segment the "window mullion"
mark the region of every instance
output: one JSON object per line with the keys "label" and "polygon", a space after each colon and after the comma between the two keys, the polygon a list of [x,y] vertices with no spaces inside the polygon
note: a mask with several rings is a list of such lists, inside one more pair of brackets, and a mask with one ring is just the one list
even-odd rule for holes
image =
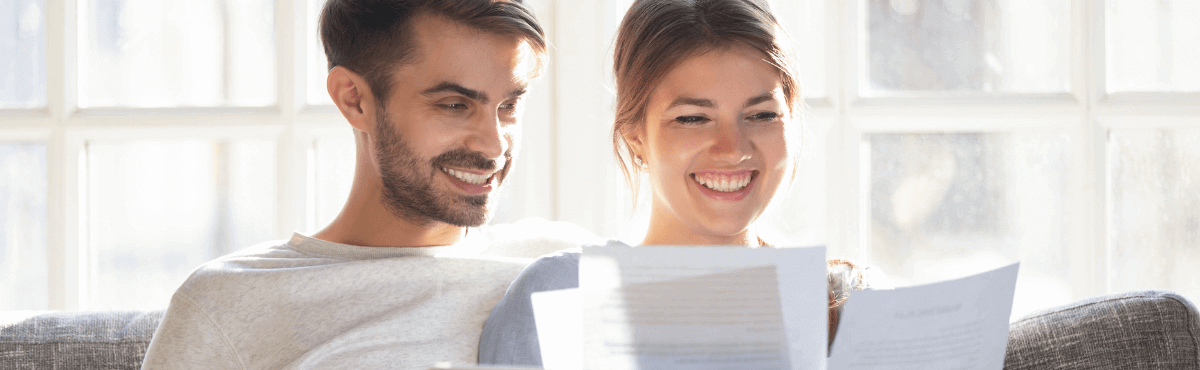
{"label": "window mullion", "polygon": [[47,257],[48,297],[47,308],[54,310],[70,310],[79,308],[78,293],[79,280],[78,235],[77,221],[74,216],[78,210],[77,183],[73,182],[78,166],[72,154],[75,150],[66,138],[64,131],[64,119],[71,113],[74,101],[75,35],[75,0],[47,0],[45,15],[46,46],[45,50],[46,100],[50,120],[44,122],[52,131],[46,146],[47,200],[47,234],[46,239]]}
{"label": "window mullion", "polygon": [[1080,118],[1082,146],[1079,164],[1083,168],[1077,180],[1082,190],[1081,207],[1074,208],[1087,214],[1078,215],[1080,231],[1073,252],[1073,260],[1091,262],[1083,264],[1081,271],[1073,272],[1074,286],[1077,298],[1108,293],[1110,285],[1109,280],[1111,267],[1108,232],[1109,209],[1108,196],[1107,136],[1106,129],[1100,126],[1095,114],[1097,105],[1104,97],[1106,86],[1104,13],[1106,4],[1100,1],[1076,0],[1075,5],[1074,58],[1083,71],[1075,80],[1079,85],[1080,101],[1083,106],[1083,113]]}
{"label": "window mullion", "polygon": [[[312,142],[301,140],[296,127],[297,112],[304,106],[302,102],[306,95],[299,92],[304,87],[305,33],[306,21],[306,2],[289,0],[275,0],[276,59],[276,83],[279,112],[283,127],[276,143],[277,156],[276,165],[277,201],[274,233],[276,237],[285,238],[293,231],[303,229],[305,220],[306,194],[305,182],[307,165],[307,152]],[[233,246],[239,249],[246,246]]]}
{"label": "window mullion", "polygon": [[858,41],[862,1],[828,0],[827,11],[833,21],[827,23],[828,45],[833,48],[834,52],[827,52],[827,68],[833,75],[828,77],[829,85],[827,90],[837,114],[828,144],[828,191],[832,192],[830,205],[827,211],[830,218],[829,224],[837,234],[831,236],[831,249],[855,258],[870,260],[866,241],[860,238],[864,208],[859,206],[864,202],[859,193],[859,170],[861,166],[859,155],[859,133],[850,120],[850,106],[856,96],[857,73],[859,48]]}

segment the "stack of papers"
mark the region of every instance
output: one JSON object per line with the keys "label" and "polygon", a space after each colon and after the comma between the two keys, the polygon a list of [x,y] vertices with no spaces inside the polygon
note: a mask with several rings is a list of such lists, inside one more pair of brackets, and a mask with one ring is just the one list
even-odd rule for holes
{"label": "stack of papers", "polygon": [[669,369],[694,370],[749,369],[1002,369],[1017,264],[958,280],[908,288],[854,292],[843,311],[836,342],[829,349],[827,327],[828,286],[825,248],[649,247],[598,246],[585,248],[580,263],[580,289],[534,293],[532,298],[544,369]]}

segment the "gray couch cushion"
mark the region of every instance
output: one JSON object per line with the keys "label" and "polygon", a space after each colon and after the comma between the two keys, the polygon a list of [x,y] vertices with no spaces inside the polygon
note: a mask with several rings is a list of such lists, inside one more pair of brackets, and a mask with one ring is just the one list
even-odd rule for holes
{"label": "gray couch cushion", "polygon": [[1154,370],[1177,369],[1200,370],[1200,320],[1195,306],[1186,299],[1174,293],[1159,291],[1143,291],[1096,297],[1032,314],[1011,324],[1004,369],[1010,370],[1041,369],[1139,369]]}
{"label": "gray couch cushion", "polygon": [[[1096,297],[1029,315],[1011,324],[1005,366],[1006,370],[1051,369],[1200,369],[1200,320],[1195,306],[1178,294],[1158,291],[1144,291]],[[150,340],[162,317],[163,311],[139,312],[55,312],[40,314],[15,322],[0,322],[0,369],[138,369]]]}
{"label": "gray couch cushion", "polygon": [[163,311],[142,312],[138,311],[105,311],[101,312],[51,312],[40,314],[15,322],[0,323],[0,369],[139,369],[147,347],[163,315]]}

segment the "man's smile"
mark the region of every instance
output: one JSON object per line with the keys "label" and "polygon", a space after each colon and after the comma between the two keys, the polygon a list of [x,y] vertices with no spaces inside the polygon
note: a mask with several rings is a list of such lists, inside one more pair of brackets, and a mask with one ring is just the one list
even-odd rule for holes
{"label": "man's smile", "polygon": [[456,170],[445,167],[441,167],[442,171],[459,180],[465,183],[473,185],[482,185],[488,183],[495,173],[495,171],[484,173],[480,173],[464,170]]}
{"label": "man's smile", "polygon": [[456,186],[467,193],[473,195],[486,194],[493,190],[497,184],[496,174],[500,171],[494,171],[484,172],[452,169],[445,167],[440,167],[442,173],[446,174],[449,181]]}

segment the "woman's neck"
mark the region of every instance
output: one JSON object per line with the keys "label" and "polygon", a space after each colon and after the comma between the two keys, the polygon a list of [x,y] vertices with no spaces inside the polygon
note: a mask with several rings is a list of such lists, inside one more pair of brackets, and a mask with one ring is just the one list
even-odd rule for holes
{"label": "woman's neck", "polygon": [[640,245],[690,245],[694,246],[709,245],[722,245],[756,247],[760,246],[760,240],[753,225],[738,233],[730,235],[714,235],[698,232],[685,227],[678,227],[659,222],[651,221],[645,237]]}

